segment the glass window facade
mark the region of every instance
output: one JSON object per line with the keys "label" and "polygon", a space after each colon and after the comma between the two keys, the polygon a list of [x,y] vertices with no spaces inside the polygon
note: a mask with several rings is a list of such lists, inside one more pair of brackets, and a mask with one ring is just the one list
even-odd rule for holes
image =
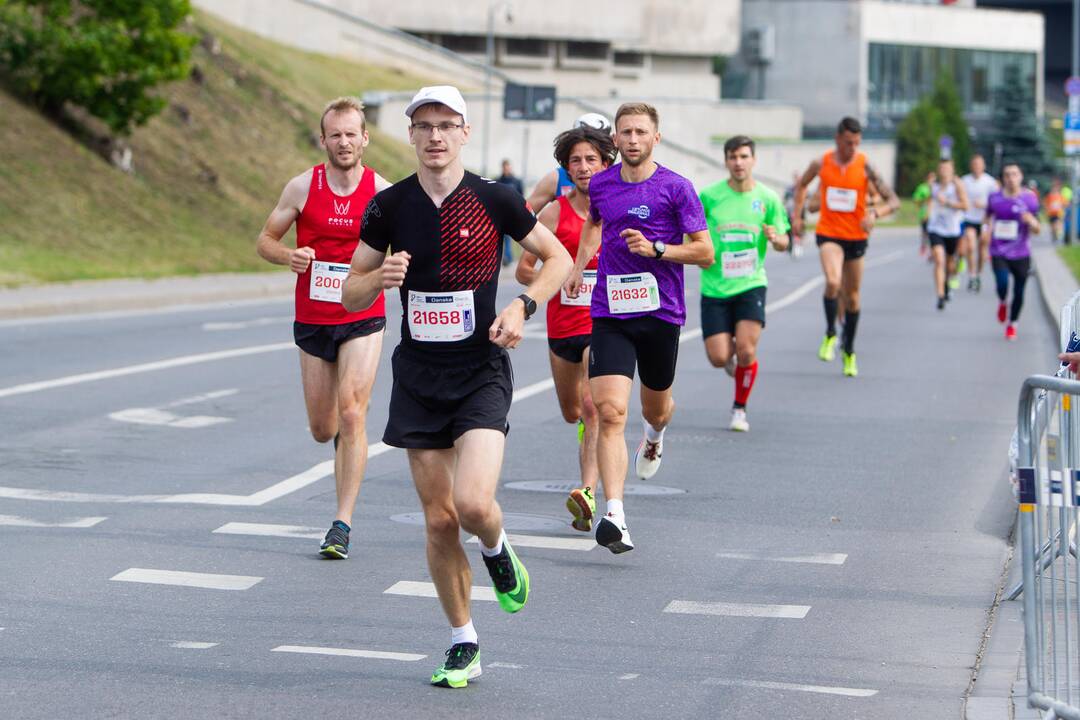
{"label": "glass window facade", "polygon": [[1010,52],[891,44],[869,43],[869,112],[872,117],[900,119],[926,94],[932,91],[937,74],[944,72],[950,73],[955,80],[965,111],[971,119],[985,119],[990,117],[993,92],[1003,81],[1005,67],[1018,64],[1024,81],[1036,86],[1036,53]]}

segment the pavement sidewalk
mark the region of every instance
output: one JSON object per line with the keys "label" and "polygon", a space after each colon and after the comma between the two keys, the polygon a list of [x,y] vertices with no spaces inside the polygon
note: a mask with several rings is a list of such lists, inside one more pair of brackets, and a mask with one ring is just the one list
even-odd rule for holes
{"label": "pavement sidewalk", "polygon": [[[1001,602],[992,614],[987,631],[987,642],[979,664],[977,678],[964,702],[963,717],[967,720],[1038,720],[1043,716],[1035,710],[1028,708],[1023,641],[1022,597],[1012,601],[1004,600],[1011,588],[1020,582],[1020,565],[1018,556],[1014,554],[1010,560]],[[1041,309],[1047,313],[1056,327],[1061,307],[1080,289],[1080,285],[1057,253],[1057,247],[1045,242],[1032,246],[1032,263],[1037,276]]]}

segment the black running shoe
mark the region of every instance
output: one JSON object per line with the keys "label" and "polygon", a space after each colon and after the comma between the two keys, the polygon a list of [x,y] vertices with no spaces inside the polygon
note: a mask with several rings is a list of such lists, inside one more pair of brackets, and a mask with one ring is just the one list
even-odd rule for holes
{"label": "black running shoe", "polygon": [[527,601],[530,587],[529,574],[513,550],[508,541],[504,539],[502,552],[498,556],[490,557],[483,555],[483,559],[492,580],[497,600],[504,611],[512,614],[521,610]]}
{"label": "black running shoe", "polygon": [[336,520],[327,533],[321,546],[320,553],[324,557],[332,559],[347,559],[349,550],[349,530]]}
{"label": "black running shoe", "polygon": [[939,297],[937,301],[937,309],[940,311],[945,309],[946,303],[946,297]]}

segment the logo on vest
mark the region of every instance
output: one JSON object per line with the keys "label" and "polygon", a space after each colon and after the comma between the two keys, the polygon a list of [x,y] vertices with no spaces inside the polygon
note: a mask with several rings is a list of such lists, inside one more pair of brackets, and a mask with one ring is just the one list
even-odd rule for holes
{"label": "logo on vest", "polygon": [[347,215],[349,211],[351,203],[351,200],[339,204],[336,198],[333,202],[334,210],[337,215]]}
{"label": "logo on vest", "polygon": [[651,214],[650,208],[646,205],[642,204],[642,205],[628,209],[628,214],[633,215],[642,220],[648,219]]}
{"label": "logo on vest", "polygon": [[752,200],[751,208],[752,212],[760,213],[764,213],[764,206],[763,201],[759,199]]}
{"label": "logo on vest", "polygon": [[470,235],[470,232],[468,228],[459,228],[459,236],[463,239],[468,239]]}

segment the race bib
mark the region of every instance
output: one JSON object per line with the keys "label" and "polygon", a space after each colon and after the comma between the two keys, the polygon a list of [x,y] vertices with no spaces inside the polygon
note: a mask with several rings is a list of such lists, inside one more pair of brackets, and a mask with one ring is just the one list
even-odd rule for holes
{"label": "race bib", "polygon": [[608,307],[611,314],[619,314],[655,311],[660,308],[658,285],[654,276],[650,272],[636,274],[622,275],[610,275],[606,276]]}
{"label": "race bib", "polygon": [[311,261],[311,277],[309,291],[309,298],[316,301],[337,303],[341,303],[342,288],[347,277],[350,265],[320,261]]}
{"label": "race bib", "polygon": [[746,277],[753,274],[757,265],[757,251],[753,249],[731,252],[724,252],[721,254],[722,274],[725,279],[729,279]]}
{"label": "race bib", "polygon": [[837,212],[854,212],[857,205],[857,191],[853,189],[835,187],[829,186],[826,191],[826,205],[828,209]]}
{"label": "race bib", "polygon": [[560,299],[561,304],[565,306],[578,307],[587,307],[591,305],[592,292],[596,282],[597,274],[597,270],[584,270],[583,275],[582,289],[576,298],[571,298],[566,294],[565,289],[561,290]]}
{"label": "race bib", "polygon": [[994,220],[993,237],[998,240],[1011,241],[1017,240],[1019,235],[1019,222],[1016,220]]}
{"label": "race bib", "polygon": [[473,292],[463,291],[436,293],[413,291],[408,292],[408,325],[411,338],[416,341],[433,342],[452,342],[462,340],[471,336],[475,329],[475,313]]}

